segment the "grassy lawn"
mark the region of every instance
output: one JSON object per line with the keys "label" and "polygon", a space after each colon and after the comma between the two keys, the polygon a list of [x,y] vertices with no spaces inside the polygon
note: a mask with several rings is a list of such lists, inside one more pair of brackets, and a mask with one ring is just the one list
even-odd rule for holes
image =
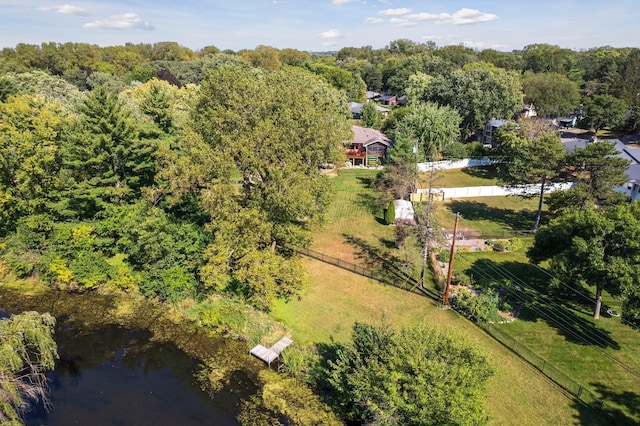
{"label": "grassy lawn", "polygon": [[436,203],[436,213],[440,226],[447,229],[453,229],[455,218],[455,213],[459,212],[461,217],[458,227],[462,230],[477,230],[486,238],[507,238],[515,232],[522,232],[531,230],[533,226],[538,202],[535,198],[530,199],[514,196],[506,196],[504,197],[486,197],[451,199]]}
{"label": "grassy lawn", "polygon": [[495,368],[495,374],[488,382],[488,399],[487,408],[494,425],[510,425],[516,423],[522,425],[561,424],[580,424],[581,408],[563,394],[553,383],[467,320],[450,310],[442,310],[427,298],[382,284],[314,260],[305,260],[311,282],[299,300],[277,303],[272,315],[292,328],[294,341],[302,343],[329,342],[331,338],[344,342],[349,338],[352,324],[357,320],[375,324],[386,324],[395,328],[417,323],[425,323],[444,331],[460,335],[480,348],[489,356]]}
{"label": "grassy lawn", "polygon": [[[448,188],[476,186],[490,186],[498,184],[497,175],[495,166],[487,166],[485,167],[469,167],[461,169],[455,169],[436,171],[434,173],[432,187],[444,187]],[[430,172],[420,174],[418,182],[418,188],[429,188]]]}
{"label": "grassy lawn", "polygon": [[[640,372],[640,340],[637,331],[621,323],[620,318],[603,315],[597,321],[592,318],[593,306],[586,302],[581,302],[576,296],[549,295],[548,284],[549,276],[529,264],[523,251],[515,253],[478,252],[470,253],[459,253],[456,259],[456,268],[479,281],[500,278],[500,271],[505,271],[517,277],[516,281],[524,287],[530,287],[549,297],[525,302],[518,320],[498,327],[578,383],[606,401],[603,410],[616,418],[617,424],[640,424],[640,380],[617,362],[617,360],[634,370]],[[619,311],[619,301],[605,294],[603,303]],[[590,291],[580,289],[581,293]]]}
{"label": "grassy lawn", "polygon": [[[492,424],[503,425],[517,424],[528,425],[553,424],[602,424],[593,413],[566,396],[558,387],[532,367],[491,338],[472,323],[450,310],[444,311],[427,298],[388,286],[311,259],[305,259],[310,282],[299,299],[277,303],[270,315],[292,328],[294,341],[301,343],[329,342],[331,338],[341,341],[348,340],[352,324],[357,320],[396,327],[423,322],[443,330],[461,335],[485,351],[491,359],[496,371],[488,385],[488,410],[492,418]],[[352,169],[342,171],[335,179],[337,194],[329,210],[325,224],[315,230],[314,249],[346,260],[357,259],[354,247],[346,242],[345,234],[358,236],[368,243],[401,256],[401,252],[388,243],[393,240],[393,228],[380,223],[381,213],[374,208],[373,195],[367,186],[376,171]],[[491,216],[500,216],[500,208],[513,209],[513,221],[520,210],[514,202],[513,207],[505,206],[504,201],[475,200],[492,208],[485,218],[474,218],[474,226],[491,223]]]}

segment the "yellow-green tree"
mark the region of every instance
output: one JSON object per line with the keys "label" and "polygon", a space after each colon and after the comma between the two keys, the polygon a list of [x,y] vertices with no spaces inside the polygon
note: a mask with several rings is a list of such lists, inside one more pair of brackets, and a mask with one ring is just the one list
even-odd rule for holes
{"label": "yellow-green tree", "polygon": [[4,425],[21,425],[21,413],[27,410],[30,402],[40,400],[44,402],[45,407],[49,407],[47,379],[46,372],[53,369],[57,358],[57,347],[52,335],[55,324],[55,318],[48,314],[40,314],[36,312],[26,312],[19,315],[14,315],[7,319],[0,320],[0,423]]}

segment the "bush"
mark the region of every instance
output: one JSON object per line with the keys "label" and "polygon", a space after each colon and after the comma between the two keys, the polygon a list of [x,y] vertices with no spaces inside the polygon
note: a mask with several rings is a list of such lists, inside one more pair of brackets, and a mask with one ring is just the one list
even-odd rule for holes
{"label": "bush", "polygon": [[388,207],[384,212],[384,219],[386,224],[389,225],[393,224],[395,221],[395,206],[393,200],[389,202],[389,206]]}
{"label": "bush", "polygon": [[477,295],[473,292],[463,288],[452,295],[451,302],[452,307],[466,316],[478,322],[490,322],[499,319],[498,306],[499,298],[496,292],[492,290],[487,290]]}

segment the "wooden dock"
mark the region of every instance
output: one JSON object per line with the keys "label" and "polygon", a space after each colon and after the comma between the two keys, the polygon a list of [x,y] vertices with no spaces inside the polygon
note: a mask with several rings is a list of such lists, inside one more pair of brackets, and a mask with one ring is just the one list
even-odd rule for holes
{"label": "wooden dock", "polygon": [[259,344],[252,349],[249,353],[265,362],[270,366],[272,361],[278,358],[281,352],[287,347],[293,343],[293,341],[286,337],[284,337],[275,344],[269,348],[267,348]]}

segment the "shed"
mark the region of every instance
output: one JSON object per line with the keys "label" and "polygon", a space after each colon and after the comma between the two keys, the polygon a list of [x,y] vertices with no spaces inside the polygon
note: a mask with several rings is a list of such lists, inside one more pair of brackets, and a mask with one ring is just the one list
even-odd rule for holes
{"label": "shed", "polygon": [[414,213],[414,209],[411,201],[400,199],[394,200],[395,216],[395,220],[394,224],[415,223]]}

